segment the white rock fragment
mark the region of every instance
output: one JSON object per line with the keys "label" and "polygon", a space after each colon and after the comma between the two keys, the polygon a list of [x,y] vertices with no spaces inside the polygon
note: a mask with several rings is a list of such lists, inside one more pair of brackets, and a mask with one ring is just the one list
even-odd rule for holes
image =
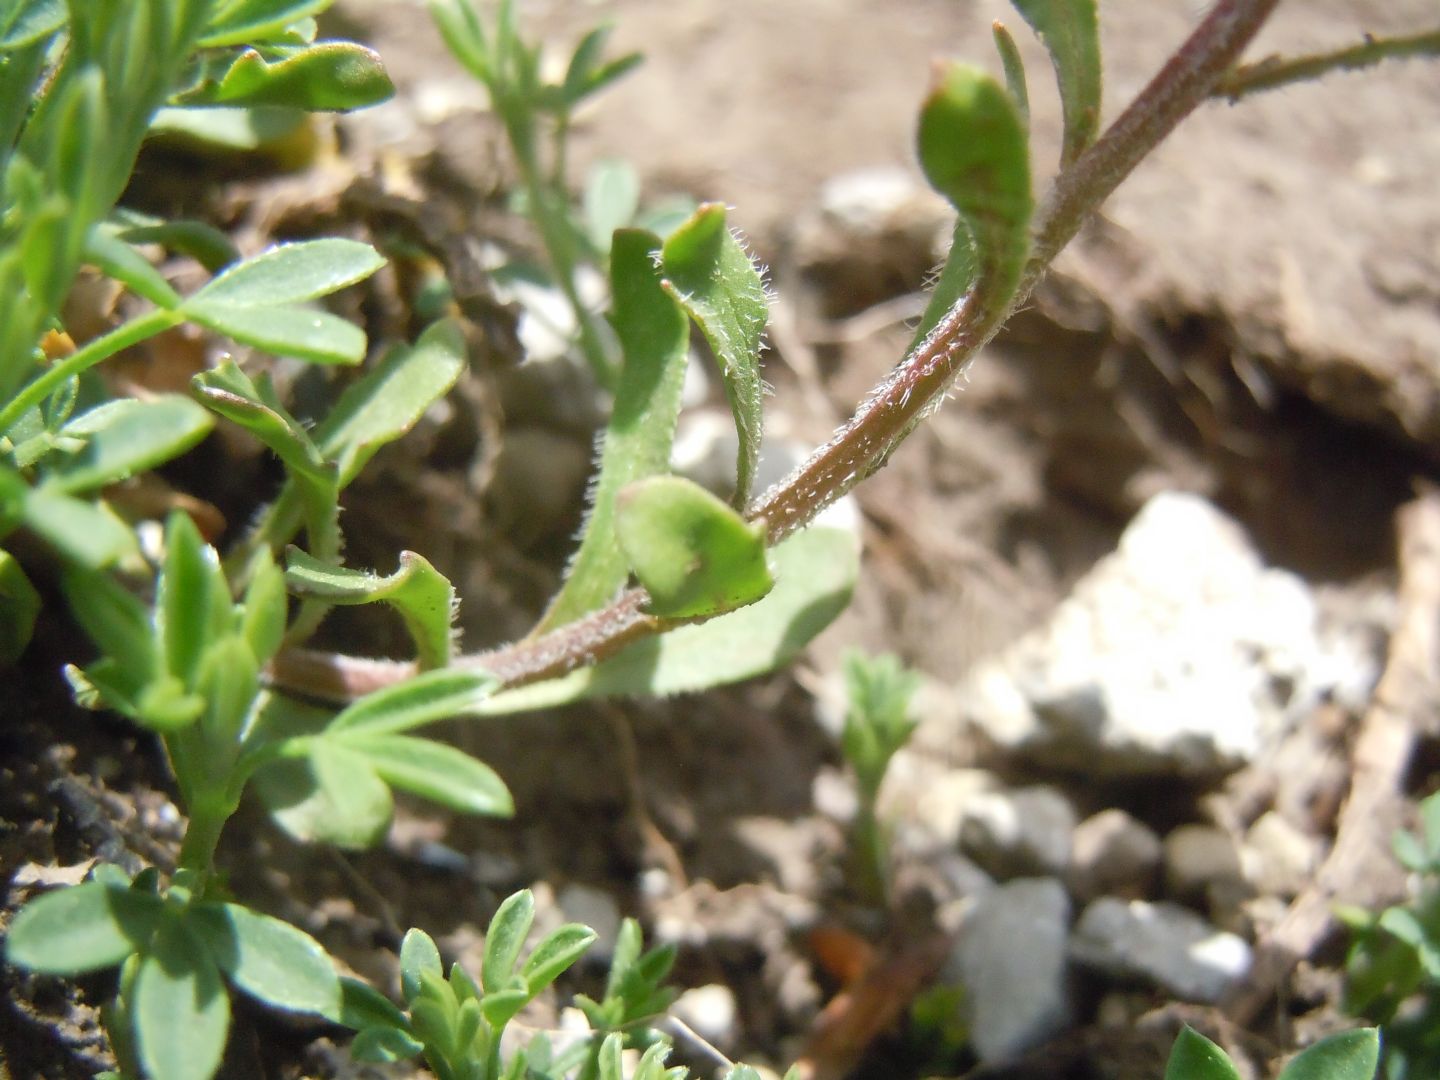
{"label": "white rock fragment", "polygon": [[1142,979],[1185,1001],[1213,1004],[1249,973],[1253,954],[1248,944],[1237,935],[1220,930],[1187,909],[1171,903],[1152,903],[1104,897],[1086,907],[1070,939],[1070,955],[1077,961],[1117,979]]}
{"label": "white rock fragment", "polygon": [[1196,496],[1170,493],[1152,498],[1124,533],[1117,551],[1097,564],[1053,614],[1049,624],[973,670],[962,693],[970,723],[996,749],[1020,754],[1042,765],[1101,775],[1213,775],[1237,768],[1271,745],[1323,687],[1324,672],[1316,639],[1314,602],[1302,581],[1290,573],[1265,568],[1239,525]]}
{"label": "white rock fragment", "polygon": [[725,1051],[735,1046],[738,1034],[738,1006],[731,988],[721,984],[710,984],[686,990],[676,999],[669,1011],[703,1039],[718,1049]]}
{"label": "white rock fragment", "polygon": [[1002,879],[1026,876],[1056,876],[1064,874],[1069,865],[1076,817],[1069,800],[1058,790],[1044,785],[1008,791],[986,793],[974,797],[964,807],[959,839],[961,851],[988,872]]}

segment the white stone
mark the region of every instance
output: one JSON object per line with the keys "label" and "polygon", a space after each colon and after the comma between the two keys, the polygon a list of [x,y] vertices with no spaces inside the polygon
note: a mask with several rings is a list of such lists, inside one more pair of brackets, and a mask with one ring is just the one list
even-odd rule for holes
{"label": "white stone", "polygon": [[1058,879],[1037,878],[1017,880],[978,895],[963,922],[944,976],[959,983],[965,991],[966,1018],[974,1051],[983,1063],[1015,1058],[1057,1035],[1070,1024],[1072,1013],[1067,986],[1066,936],[1070,912],[1069,898]]}
{"label": "white stone", "polygon": [[1073,834],[1070,872],[1067,879],[1072,893],[1078,900],[1087,901],[1103,894],[1120,894],[1140,899],[1147,896],[1162,857],[1162,842],[1155,832],[1123,810],[1112,808],[1097,813],[1079,824]]}
{"label": "white stone", "polygon": [[1071,854],[1072,833],[1076,826],[1075,814],[1068,799],[1057,790],[1043,785],[1014,790],[981,794],[971,799],[964,807],[959,839],[961,851],[988,872],[1002,879],[1026,876],[1059,876],[1067,870]]}
{"label": "white stone", "polygon": [[1305,888],[1320,860],[1321,845],[1316,839],[1298,828],[1277,812],[1268,811],[1255,821],[1247,832],[1241,854],[1241,860],[1246,879],[1263,895],[1292,898]]}
{"label": "white stone", "polygon": [[1084,911],[1071,937],[1070,954],[1075,960],[1118,979],[1142,979],[1186,1001],[1211,1004],[1220,1000],[1224,994],[1248,975],[1253,957],[1249,946],[1241,937],[1218,929],[1189,910],[1168,902],[1152,903],[1103,897],[1092,902]]}
{"label": "white stone", "polygon": [[738,1033],[738,1008],[734,994],[727,985],[710,984],[683,991],[668,1010],[708,1043],[722,1051],[735,1047]]}
{"label": "white stone", "polygon": [[1167,895],[1182,902],[1194,902],[1203,899],[1213,887],[1227,888],[1244,879],[1239,851],[1229,834],[1215,826],[1192,824],[1176,827],[1164,840],[1164,873]]}
{"label": "white stone", "polygon": [[1097,564],[1055,611],[1048,624],[973,670],[960,694],[971,723],[997,750],[1019,753],[1043,765],[1110,775],[1174,774],[1208,776],[1237,768],[1272,743],[1314,698],[1323,677],[1314,604],[1304,584],[1290,573],[1264,568],[1240,526],[1196,496],[1169,493],[1153,498],[1125,531],[1117,551]]}

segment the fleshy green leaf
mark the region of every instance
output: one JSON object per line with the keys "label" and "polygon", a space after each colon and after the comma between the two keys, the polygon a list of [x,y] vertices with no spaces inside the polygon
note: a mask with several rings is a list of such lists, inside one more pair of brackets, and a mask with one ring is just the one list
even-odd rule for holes
{"label": "fleshy green leaf", "polygon": [[424,1051],[424,1044],[414,1039],[403,1030],[396,1027],[377,1027],[361,1029],[350,1045],[349,1052],[351,1058],[356,1061],[381,1063],[411,1060]]}
{"label": "fleshy green leaf", "polygon": [[759,359],[768,312],[768,300],[760,273],[739,241],[726,227],[725,207],[717,202],[701,205],[692,216],[666,238],[662,251],[663,285],[701,329],[718,362],[736,425],[739,442],[735,504],[743,507],[749,498],[763,433],[763,385]]}
{"label": "fleshy green leaf", "polygon": [[1027,134],[1017,106],[1006,90],[981,69],[953,62],[938,69],[936,82],[922,108],[917,138],[920,161],[930,184],[954,204],[966,227],[972,248],[960,244],[958,235],[951,255],[974,260],[974,285],[985,303],[999,307],[1008,301],[1018,283],[1029,248],[1028,226],[1033,206],[1030,185]]}
{"label": "fleshy green leaf", "polygon": [[135,293],[166,309],[173,309],[180,305],[181,297],[158,270],[148,260],[117,234],[117,228],[103,223],[91,230],[85,245],[84,258],[106,274],[129,287]]}
{"label": "fleshy green leaf", "polygon": [[367,345],[366,335],[358,326],[333,314],[311,307],[283,305],[261,306],[241,305],[193,298],[181,309],[187,318],[235,340],[275,354],[327,364],[350,365],[363,361]]}
{"label": "fleshy green leaf", "polygon": [[1096,0],[1013,0],[1013,4],[1041,39],[1050,53],[1057,77],[1062,106],[1064,131],[1061,167],[1068,166],[1093,142],[1099,127],[1102,86],[1101,61]]}
{"label": "fleshy green leaf", "polygon": [[650,610],[656,615],[679,618],[710,615],[752,603],[767,594],[774,584],[766,559],[764,523],[747,523],[736,511],[694,482],[676,476],[650,478],[627,485],[618,495],[615,528],[616,539],[633,572],[651,595]]}
{"label": "fleshy green leaf", "polygon": [[467,355],[462,331],[453,320],[441,320],[428,327],[412,347],[399,347],[390,351],[384,359],[346,390],[315,431],[313,436],[326,458],[337,463],[341,488],[347,486],[376,450],[409,431],[429,407],[449,391],[465,367]]}
{"label": "fleshy green leaf", "polygon": [[293,547],[287,555],[286,582],[297,596],[337,605],[355,605],[381,601],[391,605],[399,613],[416,645],[418,661],[422,670],[446,666],[450,659],[453,643],[451,624],[456,601],[454,586],[423,557],[411,551],[401,552],[399,569],[386,577],[367,572],[336,567],[312,557]]}
{"label": "fleshy green leaf", "polygon": [[531,997],[537,995],[580,958],[598,937],[594,929],[578,924],[566,924],[549,933],[529,955],[520,970]]}
{"label": "fleshy green leaf", "polygon": [[22,501],[24,524],[75,563],[94,569],[107,566],[137,550],[135,536],[127,526],[104,507],[57,492],[41,488],[25,492]]}
{"label": "fleshy green leaf", "polygon": [[44,894],[27,904],[10,923],[6,939],[6,957],[9,962],[31,970],[54,974],[71,974],[112,967],[145,946],[159,925],[163,904],[157,896],[92,881]]}
{"label": "fleshy green leaf", "polygon": [[1239,1074],[1227,1055],[1219,1046],[1187,1025],[1182,1029],[1173,1045],[1166,1067],[1164,1080],[1240,1080]]}
{"label": "fleshy green leaf", "polygon": [[504,1027],[532,999],[527,989],[511,987],[488,993],[478,1002],[479,1012],[490,1027],[497,1030]]}
{"label": "fleshy green leaf", "polygon": [[507,817],[514,815],[513,801],[502,780],[490,767],[458,749],[432,740],[400,735],[342,735],[345,746],[366,756],[375,772],[393,787],[408,791],[452,809],[471,814]]}
{"label": "fleshy green leaf", "polygon": [[480,703],[493,692],[497,681],[486,672],[444,669],[420,674],[404,682],[378,690],[354,702],[337,715],[327,728],[327,735],[346,733],[373,735],[394,734],[450,717],[475,714]]}
{"label": "fleshy green leaf", "polygon": [[229,1001],[219,972],[210,956],[179,919],[170,919],[162,926],[143,955],[138,968],[131,1004],[138,1052],[149,1080],[210,1080],[222,1059],[230,1018]]}
{"label": "fleshy green leaf", "polygon": [[695,691],[760,675],[784,665],[845,609],[858,574],[858,543],[850,531],[814,525],[777,545],[770,553],[777,585],[768,596],[754,604],[698,625],[680,627],[661,636],[636,643],[608,661],[557,679],[500,693],[487,700],[479,710],[482,715],[500,715],[590,698],[642,694],[665,695]]}
{"label": "fleshy green leaf", "polygon": [[394,96],[394,87],[377,53],[353,42],[329,41],[309,45],[276,47],[266,51],[280,56],[270,60],[252,48],[240,54],[218,82],[206,84],[186,93],[179,101],[204,105],[277,105],[313,111],[346,111],[378,104]]}
{"label": "fleshy green leaf", "polygon": [[526,889],[512,894],[503,901],[490,921],[485,937],[485,944],[481,973],[482,988],[486,994],[498,993],[508,988],[521,951],[534,919],[534,898],[530,890]]}
{"label": "fleshy green leaf", "polygon": [[295,926],[233,903],[206,903],[196,906],[186,918],[222,972],[238,989],[272,1006],[290,1011],[315,1013],[338,1021],[341,1011],[341,989],[332,960],[316,940]]}
{"label": "fleshy green leaf", "polygon": [[213,274],[242,259],[227,234],[207,223],[189,219],[168,220],[153,218],[130,211],[119,211],[115,216],[118,237],[132,244],[160,244],[172,251],[191,256]]}
{"label": "fleshy green leaf", "polygon": [[168,519],[166,531],[166,556],[157,588],[157,635],[163,649],[168,671],[188,686],[193,684],[201,656],[229,621],[230,607],[228,588],[216,551],[204,542],[189,515],[176,511]]}
{"label": "fleshy green leaf", "polygon": [[[344,1026],[357,1030],[375,1027],[403,1028],[406,1022],[403,1012],[385,995],[364,981],[343,975],[340,979],[342,999],[342,1011],[340,1021]],[[402,940],[402,971],[405,951]]]}
{"label": "fleshy green leaf", "polygon": [[5,550],[0,549],[0,667],[8,666],[20,658],[29,642],[41,607],[40,596],[17,560]]}
{"label": "fleshy green leaf", "polygon": [[277,245],[228,269],[191,296],[191,301],[246,307],[268,307],[297,304],[316,299],[368,278],[385,264],[385,260],[368,244],[340,238],[339,237]]}
{"label": "fleshy green leaf", "polygon": [[287,615],[287,604],[284,573],[276,564],[268,548],[262,548],[254,558],[248,576],[248,583],[242,605],[241,630],[255,658],[262,664],[267,662],[278,650],[283,640]]}
{"label": "fleshy green leaf", "polygon": [[442,961],[437,947],[428,934],[417,928],[411,928],[402,939],[400,954],[400,969],[402,993],[407,1002],[413,1002],[422,990],[422,974],[428,971],[438,978],[443,976]]}
{"label": "fleshy green leaf", "polygon": [[231,633],[210,644],[203,655],[194,684],[195,691],[206,703],[201,722],[206,740],[219,761],[233,753],[240,734],[245,728],[260,689],[259,665],[249,645],[240,633]]}
{"label": "fleshy green leaf", "polygon": [[232,107],[202,107],[162,108],[153,117],[149,130],[152,136],[199,149],[202,153],[229,152],[249,154],[265,148],[279,146],[308,122],[308,116],[303,110],[278,106]]}
{"label": "fleshy green leaf", "polygon": [[47,478],[46,489],[69,494],[92,491],[140,473],[180,455],[198,443],[213,426],[213,417],[198,403],[175,393],[144,400],[127,398],[107,402],[70,421],[61,430],[61,436],[85,440],[84,448],[68,458]]}
{"label": "fleshy green leaf", "polygon": [[1380,1041],[1378,1029],[1372,1027],[1332,1034],[1305,1050],[1290,1062],[1281,1073],[1278,1080],[1374,1080],[1379,1056]]}
{"label": "fleshy green leaf", "polygon": [[663,291],[653,261],[660,239],[642,231],[622,230],[616,234],[611,259],[613,303],[612,318],[624,357],[613,411],[605,435],[599,471],[581,544],[570,565],[564,585],[536,629],[541,633],[568,623],[610,602],[628,577],[627,561],[615,542],[615,499],[627,483],[667,472],[680,406],[687,357],[688,327],[686,316]]}
{"label": "fleshy green leaf", "polygon": [[1017,44],[1007,28],[997,20],[992,27],[993,38],[1000,56],[1007,88],[1015,102],[1019,114],[1023,122],[1028,126],[1029,120],[1029,105],[1028,88],[1024,66]]}
{"label": "fleshy green leaf", "polygon": [[619,1032],[610,1032],[602,1042],[597,1059],[599,1080],[624,1080],[622,1058],[623,1039]]}
{"label": "fleshy green leaf", "polygon": [[156,645],[149,610],[136,596],[107,575],[79,568],[67,570],[62,579],[62,585],[71,612],[102,652],[120,665],[131,685],[137,688],[158,672]]}
{"label": "fleshy green leaf", "polygon": [[224,6],[221,15],[206,28],[206,34],[198,41],[201,47],[211,48],[230,45],[248,44],[268,40],[299,20],[318,14],[328,8],[334,0],[242,0]]}
{"label": "fleshy green leaf", "polygon": [[385,835],[394,808],[390,788],[376,773],[367,757],[335,740],[315,738],[304,759],[279,761],[259,769],[255,775],[256,789],[276,822],[290,835],[300,840],[327,842],[346,849],[361,849],[373,846]]}

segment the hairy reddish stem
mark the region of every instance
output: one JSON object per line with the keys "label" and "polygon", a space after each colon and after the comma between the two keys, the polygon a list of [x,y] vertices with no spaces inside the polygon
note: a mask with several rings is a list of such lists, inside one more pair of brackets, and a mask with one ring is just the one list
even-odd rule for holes
{"label": "hairy reddish stem", "polygon": [[[767,492],[749,508],[748,517],[766,520],[771,544],[790,535],[884,464],[891,451],[945,394],[962,368],[1026,299],[1057,254],[1138,163],[1209,95],[1278,4],[1278,0],[1221,0],[1101,138],[1059,175],[1037,213],[1032,250],[1019,289],[1007,303],[997,305],[975,290],[956,303],[929,336],[872,393],[844,427],[784,481]],[[537,681],[610,657],[625,646],[676,625],[644,613],[648,598],[643,589],[630,589],[608,607],[566,627],[489,652],[462,657],[457,663],[493,672],[506,688]],[[270,668],[271,685],[311,697],[344,701],[414,674],[414,665],[292,650],[277,657]]]}

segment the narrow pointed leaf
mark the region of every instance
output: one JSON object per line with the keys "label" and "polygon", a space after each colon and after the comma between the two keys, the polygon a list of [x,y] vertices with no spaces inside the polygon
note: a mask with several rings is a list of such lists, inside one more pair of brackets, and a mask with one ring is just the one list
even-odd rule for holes
{"label": "narrow pointed leaf", "polygon": [[328,364],[346,365],[357,364],[364,358],[368,341],[364,332],[349,321],[317,308],[289,305],[262,306],[234,304],[208,299],[193,298],[181,309],[186,318],[240,342],[274,354]]}
{"label": "narrow pointed leaf", "polygon": [[15,917],[8,928],[5,953],[7,961],[30,970],[54,974],[73,974],[112,967],[145,946],[159,925],[163,905],[159,897],[95,881],[91,881],[50,892],[31,901]]}
{"label": "narrow pointed leaf", "polygon": [[651,595],[650,610],[657,615],[680,618],[710,615],[753,603],[770,591],[774,584],[766,559],[764,523],[747,523],[735,510],[698,485],[681,477],[655,477],[628,485],[618,494],[615,536],[630,567]]}
{"label": "narrow pointed leaf", "polygon": [[1019,115],[1028,128],[1029,121],[1029,105],[1028,86],[1023,62],[1017,44],[1007,28],[998,20],[993,23],[992,33],[1001,61],[1007,88],[1015,102]]}
{"label": "narrow pointed leaf", "polygon": [[624,357],[614,406],[604,439],[599,472],[581,544],[570,565],[564,585],[537,628],[540,633],[566,624],[608,603],[625,583],[630,569],[615,540],[615,499],[627,483],[667,472],[681,401],[688,346],[687,317],[662,288],[653,260],[660,245],[659,238],[636,229],[616,232],[611,259],[613,302],[612,318]]}
{"label": "narrow pointed leaf", "polygon": [[482,987],[486,994],[499,993],[508,988],[521,951],[534,919],[534,898],[530,890],[524,889],[512,894],[503,901],[492,918],[486,932],[481,974]]}
{"label": "narrow pointed leaf", "polygon": [[288,923],[232,903],[204,903],[192,910],[187,920],[210,952],[212,959],[233,985],[251,996],[274,1007],[290,1011],[312,1013],[338,1021],[341,1010],[341,990],[332,959],[314,938]]}
{"label": "narrow pointed leaf", "polygon": [[402,994],[407,1002],[412,1002],[420,995],[422,987],[422,973],[429,972],[438,978],[443,975],[442,961],[437,947],[428,934],[417,928],[411,928],[402,940],[399,958]]}
{"label": "narrow pointed leaf", "polygon": [[743,507],[749,498],[763,433],[763,406],[764,386],[760,370],[760,354],[768,312],[768,301],[762,277],[738,239],[727,229],[724,205],[713,203],[703,205],[665,240],[662,252],[663,285],[701,329],[718,361],[739,437],[735,505]]}
{"label": "narrow pointed leaf", "polygon": [[284,573],[275,563],[268,549],[263,547],[255,557],[248,575],[249,582],[242,605],[241,630],[256,660],[264,664],[277,652],[283,640],[287,616],[287,604]]}
{"label": "narrow pointed leaf", "polygon": [[167,670],[187,686],[193,685],[200,658],[229,619],[230,611],[228,588],[215,550],[203,541],[192,520],[177,510],[170,517],[166,531],[166,556],[157,588],[156,634],[164,652]]}
{"label": "narrow pointed leaf", "polygon": [[41,606],[41,598],[18,561],[5,550],[0,549],[0,667],[7,666],[19,659],[30,641]]}
{"label": "narrow pointed leaf", "polygon": [[1278,1080],[1374,1080],[1379,1056],[1380,1042],[1378,1029],[1371,1027],[1336,1033],[1321,1040],[1298,1055],[1282,1071]]}
{"label": "narrow pointed leaf", "polygon": [[364,755],[376,773],[392,787],[407,791],[462,813],[504,817],[513,816],[513,801],[502,780],[490,767],[458,749],[432,740],[401,735],[339,735],[345,746]]}
{"label": "narrow pointed leaf", "polygon": [[496,694],[480,707],[483,715],[501,715],[585,699],[625,695],[666,695],[691,692],[764,674],[786,664],[846,608],[858,574],[859,546],[851,531],[814,525],[777,545],[770,553],[777,585],[768,596],[756,603],[698,625],[685,626],[627,648],[610,660],[564,677]]}
{"label": "narrow pointed leaf", "polygon": [[1239,1074],[1225,1052],[1216,1044],[1186,1025],[1182,1029],[1173,1045],[1167,1062],[1164,1080],[1240,1080]]}
{"label": "narrow pointed leaf", "polygon": [[353,703],[336,716],[327,729],[328,734],[352,733],[377,735],[398,733],[436,721],[462,715],[474,715],[480,703],[493,692],[497,680],[485,672],[445,669],[421,674],[402,683],[376,691]]}
{"label": "narrow pointed leaf", "polygon": [[139,963],[131,1004],[138,1053],[149,1080],[210,1080],[220,1063],[229,1027],[229,1002],[221,976],[209,954],[178,919],[171,919],[158,931]]}
{"label": "narrow pointed leaf", "polygon": [[248,430],[282,460],[290,471],[319,480],[327,480],[333,472],[303,425],[289,414],[280,404],[265,377],[255,382],[230,360],[197,375],[192,379],[192,385],[203,402],[213,410]]}
{"label": "narrow pointed leaf", "polygon": [[426,329],[413,346],[392,349],[383,360],[345,391],[314,432],[314,438],[326,458],[337,463],[340,487],[346,487],[377,449],[409,431],[429,407],[449,391],[465,368],[467,355],[463,335],[458,325],[452,320],[440,320]]}
{"label": "narrow pointed leaf", "polygon": [[168,394],[145,400],[129,398],[107,402],[70,421],[61,430],[61,436],[85,440],[84,448],[72,456],[50,459],[60,463],[46,482],[47,489],[72,494],[92,491],[141,473],[180,455],[200,442],[213,426],[213,417],[198,403],[177,394]]}
{"label": "narrow pointed leaf", "polygon": [[931,185],[953,203],[969,230],[976,269],[974,284],[982,301],[999,309],[1010,299],[1022,273],[1029,246],[1028,226],[1033,207],[1026,131],[1015,102],[1001,85],[979,68],[953,62],[937,69],[936,81],[922,109],[917,140],[921,164]]}
{"label": "narrow pointed leaf", "polygon": [[281,47],[282,58],[268,58],[253,49],[242,52],[218,82],[207,84],[183,95],[177,102],[204,105],[286,106],[312,111],[346,111],[378,104],[394,96],[394,86],[376,52],[352,42],[328,41],[310,45]]}
{"label": "narrow pointed leaf", "polygon": [[532,997],[538,994],[578,960],[596,940],[598,934],[589,927],[578,924],[566,924],[547,935],[525,960],[520,972]]}
{"label": "narrow pointed leaf", "polygon": [[166,309],[173,309],[181,305],[181,297],[158,270],[130,244],[118,236],[115,227],[103,224],[91,230],[85,246],[84,258],[106,274],[127,286],[135,293]]}
{"label": "narrow pointed leaf", "polygon": [[279,761],[260,769],[255,775],[256,790],[277,823],[290,835],[302,841],[328,842],[347,849],[362,849],[376,845],[385,835],[394,808],[389,786],[378,776],[367,757],[334,740],[316,738],[311,745],[309,754],[304,759]]}
{"label": "narrow pointed leaf", "polygon": [[1099,128],[1102,86],[1101,60],[1096,0],[1013,0],[1013,4],[1041,39],[1050,53],[1057,77],[1062,106],[1064,132],[1061,162],[1062,168],[1074,161],[1094,140]]}
{"label": "narrow pointed leaf", "polygon": [[69,608],[87,634],[103,653],[118,663],[133,686],[138,687],[158,672],[156,641],[149,610],[136,596],[108,575],[81,569],[70,569],[63,575],[62,585]]}
{"label": "narrow pointed leaf", "polygon": [[366,279],[384,265],[385,260],[368,244],[340,238],[328,238],[275,246],[228,269],[194,294],[190,301],[237,306],[268,307],[301,303],[319,298]]}
{"label": "narrow pointed leaf", "polygon": [[401,553],[399,569],[387,576],[333,566],[292,547],[287,556],[286,583],[297,596],[337,605],[354,605],[385,601],[399,613],[416,646],[418,662],[421,670],[442,667],[449,662],[453,649],[452,621],[456,601],[454,586],[421,555],[407,551]]}

